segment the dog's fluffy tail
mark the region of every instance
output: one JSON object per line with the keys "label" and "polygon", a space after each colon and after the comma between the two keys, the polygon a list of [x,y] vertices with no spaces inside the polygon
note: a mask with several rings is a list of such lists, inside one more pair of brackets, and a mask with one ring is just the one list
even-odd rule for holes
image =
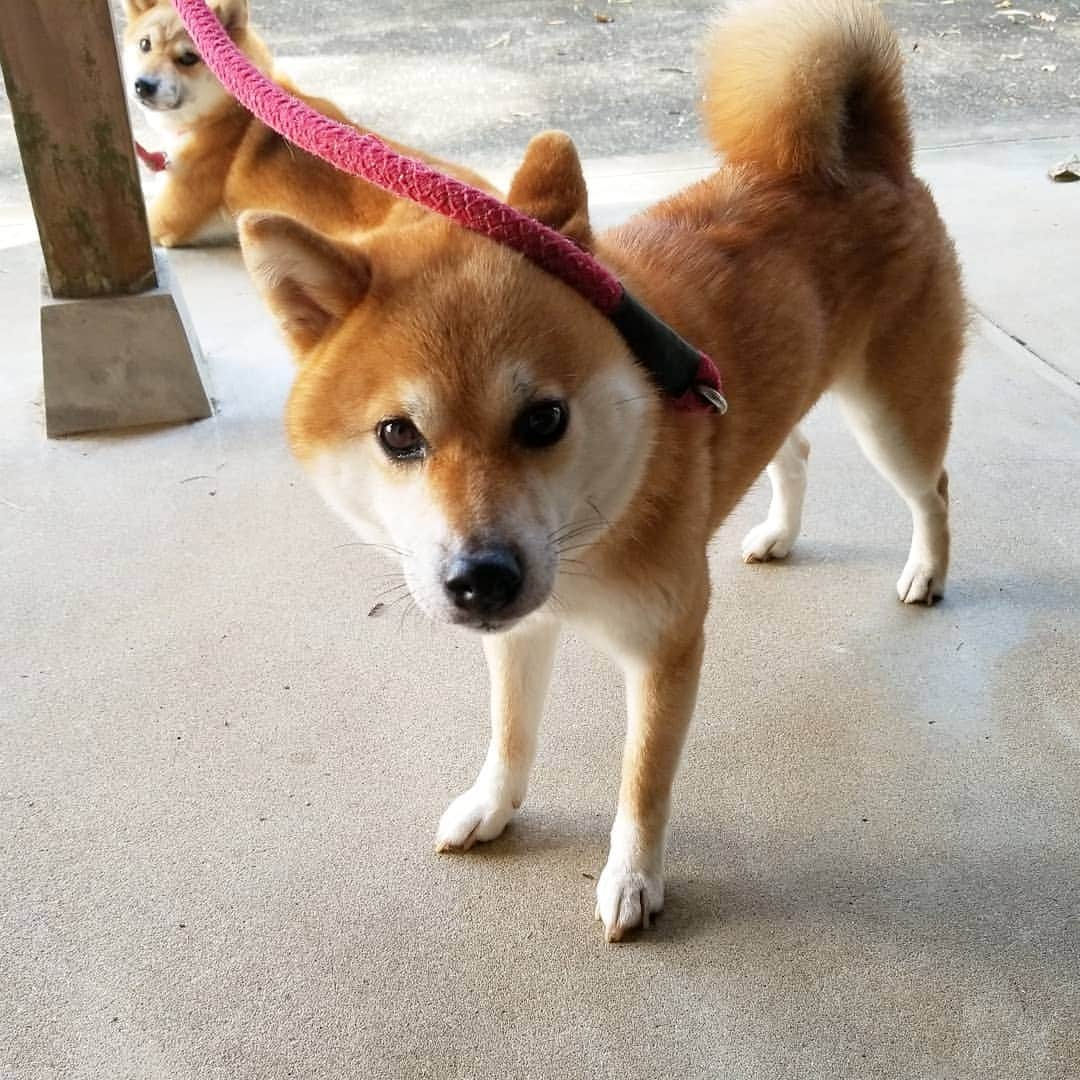
{"label": "dog's fluffy tail", "polygon": [[706,47],[706,93],[703,109],[705,125],[715,147],[732,163],[744,163],[780,176],[813,175],[839,180],[857,169],[883,172],[899,180],[910,172],[911,135],[903,89],[902,61],[897,39],[878,9],[861,0],[736,0],[719,19]]}

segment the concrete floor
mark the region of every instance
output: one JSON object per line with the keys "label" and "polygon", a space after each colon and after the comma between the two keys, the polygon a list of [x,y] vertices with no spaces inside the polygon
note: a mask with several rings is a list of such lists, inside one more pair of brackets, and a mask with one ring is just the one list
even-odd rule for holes
{"label": "concrete floor", "polygon": [[[47,442],[41,433],[36,254],[19,220],[1,221],[0,314],[5,340],[0,393],[0,776],[3,919],[0,943],[0,1079],[94,1080],[653,1077],[1070,1080],[1080,1077],[1080,383],[1077,232],[1080,186],[1051,186],[1044,170],[1077,146],[1055,140],[924,151],[919,160],[955,230],[977,308],[951,454],[955,549],[948,599],[932,611],[903,608],[892,591],[909,539],[904,508],[862,460],[827,403],[809,421],[814,450],[804,537],[787,566],[742,566],[737,539],[764,514],[768,491],[755,489],[715,540],[711,647],[673,814],[667,910],[654,929],[621,947],[607,946],[590,918],[614,803],[622,727],[621,688],[610,666],[570,640],[563,648],[529,803],[503,839],[461,858],[433,854],[434,826],[445,803],[471,780],[486,745],[485,680],[477,642],[408,617],[368,618],[384,568],[329,515],[285,451],[279,418],[291,367],[233,252],[184,252],[173,258],[210,363],[218,417],[194,426]],[[590,161],[597,218],[604,222],[698,174],[701,157]]]}

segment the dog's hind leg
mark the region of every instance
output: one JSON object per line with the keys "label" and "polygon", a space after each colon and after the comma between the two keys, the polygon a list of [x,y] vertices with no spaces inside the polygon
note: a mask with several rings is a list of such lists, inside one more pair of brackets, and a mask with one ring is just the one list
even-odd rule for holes
{"label": "dog's hind leg", "polygon": [[558,623],[552,619],[535,618],[506,633],[483,638],[491,683],[491,739],[484,763],[473,786],[453,801],[443,814],[437,830],[437,851],[468,850],[474,843],[496,838],[502,831],[525,798],[529,774],[535,753],[537,732],[547,694],[558,637]]}
{"label": "dog's hind leg", "polygon": [[926,367],[903,378],[895,367],[882,367],[880,375],[870,365],[857,375],[850,376],[836,387],[845,418],[865,455],[903,498],[912,516],[912,538],[909,556],[897,584],[898,596],[906,603],[931,604],[943,595],[949,561],[948,479],[943,464],[950,429],[955,358],[952,363],[927,373]]}
{"label": "dog's hind leg", "polygon": [[807,462],[811,445],[797,426],[791,432],[767,468],[772,494],[767,520],[748,531],[742,543],[742,554],[744,562],[751,563],[783,558],[788,555],[799,533],[807,478]]}

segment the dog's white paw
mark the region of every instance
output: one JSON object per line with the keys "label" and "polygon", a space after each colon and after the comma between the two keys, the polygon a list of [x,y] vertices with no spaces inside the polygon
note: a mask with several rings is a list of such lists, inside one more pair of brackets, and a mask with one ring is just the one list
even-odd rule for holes
{"label": "dog's white paw", "polygon": [[597,884],[596,893],[597,899],[595,917],[604,924],[606,940],[610,942],[620,941],[626,932],[639,927],[648,929],[651,916],[661,911],[664,903],[664,882],[662,876],[641,871],[622,863],[615,865],[609,860]]}
{"label": "dog's white paw", "polygon": [[492,840],[501,834],[516,810],[514,802],[486,785],[478,783],[453,801],[442,815],[437,829],[436,848],[437,852],[466,851],[476,843]]}
{"label": "dog's white paw", "polygon": [[790,552],[798,535],[767,520],[749,531],[742,542],[742,558],[746,564],[785,558]]}
{"label": "dog's white paw", "polygon": [[945,579],[945,572],[943,568],[921,558],[913,558],[908,561],[897,583],[897,590],[899,597],[904,603],[932,605],[934,601],[944,595]]}

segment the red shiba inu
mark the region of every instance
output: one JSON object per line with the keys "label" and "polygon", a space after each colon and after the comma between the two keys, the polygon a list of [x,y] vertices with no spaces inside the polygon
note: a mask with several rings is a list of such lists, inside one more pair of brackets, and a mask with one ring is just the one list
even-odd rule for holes
{"label": "red shiba inu", "polygon": [[957,260],[928,190],[914,175],[898,44],[878,11],[855,0],[763,0],[736,7],[721,19],[709,44],[705,123],[726,163],[715,174],[602,235],[592,235],[581,167],[569,137],[549,132],[531,141],[507,200],[591,249],[637,296],[719,364],[731,410],[724,416],[689,415],[669,408],[612,325],[566,286],[511,251],[432,215],[374,232],[361,244],[340,244],[284,216],[249,212],[239,223],[244,258],[300,363],[286,418],[291,445],[330,504],[366,539],[398,550],[411,595],[431,618],[481,630],[493,684],[491,745],[475,784],[450,804],[437,827],[437,848],[452,852],[498,836],[523,801],[560,625],[566,622],[619,659],[628,685],[628,731],[609,857],[598,883],[596,913],[611,941],[648,922],[664,903],[663,860],[671,787],[696,696],[709,591],[706,543],[766,466],[773,492],[768,518],[744,539],[746,561],[784,557],[799,533],[809,445],[796,425],[825,390],[836,391],[862,448],[911,509],[914,536],[897,589],[904,603],[931,604],[944,590],[949,551],[947,480],[943,465],[966,318]]}
{"label": "red shiba inu", "polygon": [[[395,219],[411,220],[424,212],[362,180],[340,172],[322,160],[293,147],[250,114],[227,93],[199,57],[170,0],[125,0],[127,17],[123,55],[127,80],[150,125],[165,139],[168,162],[147,212],[153,242],[169,247],[236,239],[235,216],[244,210],[255,208],[283,212],[333,236],[350,237]],[[248,0],[217,0],[211,5],[236,45],[262,72],[271,73],[274,64],[268,50],[249,24]],[[494,191],[486,181],[470,171],[385,140],[404,155],[423,160],[475,186]],[[342,122],[351,122],[328,100],[300,95],[283,76],[274,80],[326,116]]]}

